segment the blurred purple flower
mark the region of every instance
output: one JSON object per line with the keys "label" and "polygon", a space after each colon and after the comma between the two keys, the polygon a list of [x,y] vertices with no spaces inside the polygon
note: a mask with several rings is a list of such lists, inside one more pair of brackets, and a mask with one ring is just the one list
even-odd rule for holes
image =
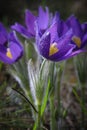
{"label": "blurred purple flower", "polygon": [[18,23],[14,23],[16,24],[11,26],[12,29],[17,31],[18,32],[23,36],[26,38],[30,38],[35,37],[36,32],[35,31],[35,22],[38,17],[38,20],[41,30],[45,30],[47,28],[49,21],[49,11],[47,7],[46,6],[45,11],[43,10],[41,6],[40,5],[38,12],[38,16],[35,16],[28,10],[25,11],[25,27]]}
{"label": "blurred purple flower", "polygon": [[0,60],[5,63],[11,64],[15,62],[22,56],[23,52],[23,48],[16,36],[15,32],[11,32],[8,34],[6,30],[2,24],[0,22]]}
{"label": "blurred purple flower", "polygon": [[69,17],[66,21],[67,26],[70,28],[71,27],[73,31],[74,34],[72,38],[72,44],[76,44],[76,49],[75,47],[76,50],[80,49],[84,49],[84,48],[87,43],[87,23],[84,23],[81,25],[78,19],[73,15]]}
{"label": "blurred purple flower", "polygon": [[[67,23],[65,23],[62,19],[61,21],[60,17],[58,13],[56,13],[52,21],[52,23],[48,29],[43,33],[42,34],[41,29],[39,25],[38,19],[37,18],[36,25],[36,43],[39,53],[44,57],[49,60],[55,61],[59,61],[67,59],[84,51],[85,51],[87,50],[83,50],[79,48],[75,49],[77,46],[77,44],[73,42],[73,43],[72,45],[72,40],[74,37],[74,35],[78,33],[77,37],[78,36],[81,35],[79,31],[81,30],[79,30],[74,32],[72,26],[68,27]],[[73,26],[75,26],[74,24]]]}

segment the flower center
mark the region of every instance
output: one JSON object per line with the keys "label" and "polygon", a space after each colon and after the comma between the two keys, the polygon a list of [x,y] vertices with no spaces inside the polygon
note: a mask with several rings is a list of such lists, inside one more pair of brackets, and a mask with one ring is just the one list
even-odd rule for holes
{"label": "flower center", "polygon": [[51,44],[50,47],[49,52],[49,56],[51,56],[59,51],[57,47],[57,43],[55,42]]}
{"label": "flower center", "polygon": [[12,59],[12,55],[10,50],[11,49],[7,48],[6,56],[10,58],[11,59]]}
{"label": "flower center", "polygon": [[81,45],[81,39],[79,37],[75,36],[71,39],[74,41],[78,48],[79,47],[80,49]]}

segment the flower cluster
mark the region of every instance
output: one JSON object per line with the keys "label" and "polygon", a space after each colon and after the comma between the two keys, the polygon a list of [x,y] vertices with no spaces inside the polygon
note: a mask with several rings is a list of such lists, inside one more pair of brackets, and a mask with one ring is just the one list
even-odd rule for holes
{"label": "flower cluster", "polygon": [[[28,10],[25,11],[25,26],[22,25],[18,23],[15,23],[15,24],[11,26],[11,29],[16,31],[22,35],[24,37],[28,39],[33,38],[35,39],[35,43],[37,47],[37,49],[41,56],[49,60],[56,61],[60,61],[69,58],[82,52],[84,52],[86,51],[87,35],[87,23],[84,23],[80,24],[79,20],[73,15],[72,15],[67,19],[65,21],[60,18],[60,14],[57,12],[53,15],[52,16],[49,12],[49,10],[46,6],[45,10],[40,6],[38,11],[38,15],[36,16],[34,15]],[[12,63],[22,56],[23,52],[23,48],[20,43],[16,36],[13,32],[8,35],[2,24],[0,24],[0,50],[1,48],[0,55],[0,60],[1,60],[8,63]],[[7,41],[9,41],[9,45],[7,47]]]}

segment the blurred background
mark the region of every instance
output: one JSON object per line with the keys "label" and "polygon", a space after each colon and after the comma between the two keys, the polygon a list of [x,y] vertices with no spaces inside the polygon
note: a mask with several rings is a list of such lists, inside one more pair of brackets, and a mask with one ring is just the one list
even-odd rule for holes
{"label": "blurred background", "polygon": [[[44,6],[42,7],[48,6],[49,10],[53,13],[53,12],[58,11],[60,12],[61,18],[65,19],[70,16],[69,15],[73,14],[77,16],[80,21],[83,22],[87,21],[87,0],[0,0],[0,22],[4,22],[2,23],[7,27],[9,27],[16,22],[23,23],[24,21],[24,13],[25,9],[29,9],[30,10],[34,13],[36,14],[38,10],[39,5]],[[31,118],[31,112],[29,115],[30,110],[29,106],[18,94],[13,91],[12,91],[11,87],[18,86],[18,84],[7,72],[8,66],[0,62],[0,129],[2,130],[30,130],[26,128],[28,127],[28,125],[33,123],[33,121]],[[72,124],[76,124],[77,123],[76,119],[77,112],[79,113],[80,113],[78,110],[79,106],[77,103],[75,107],[75,104],[77,101],[73,95],[72,95],[71,95],[73,99],[72,99],[71,108],[73,106],[73,111],[72,109],[72,108],[70,109],[71,111],[69,115],[68,113],[68,122],[68,126],[71,122],[69,122],[70,121],[75,122]],[[72,63],[70,59],[70,64],[68,64],[66,72],[68,75],[67,81],[70,79],[70,83],[72,82],[72,84],[77,83],[74,71],[74,67],[71,65]],[[66,86],[67,86],[65,83],[64,91],[62,92],[65,92],[65,95],[70,92],[66,92],[69,90]],[[25,118],[28,118],[28,120],[25,120]],[[70,90],[71,94],[72,94],[71,89]],[[71,76],[71,80],[70,78],[70,74]],[[76,112],[75,114],[72,114],[75,112]],[[67,85],[70,87],[69,84]],[[71,98],[70,96],[69,101]],[[70,84],[72,86],[74,85],[72,85]],[[87,93],[86,94],[87,96]],[[22,117],[24,118],[21,118]],[[5,127],[2,127],[3,126]],[[14,126],[14,129],[13,128]]]}
{"label": "blurred background", "polygon": [[87,20],[87,0],[6,0],[8,1],[4,0],[0,0],[0,21],[2,21],[6,24],[12,24],[16,21],[21,22],[24,16],[23,17],[24,13],[24,10],[27,8],[33,11],[37,11],[39,5],[46,6],[48,6],[51,12],[58,11],[60,12],[62,18],[66,18],[67,17],[71,14],[75,14],[80,20],[81,21],[83,22]]}

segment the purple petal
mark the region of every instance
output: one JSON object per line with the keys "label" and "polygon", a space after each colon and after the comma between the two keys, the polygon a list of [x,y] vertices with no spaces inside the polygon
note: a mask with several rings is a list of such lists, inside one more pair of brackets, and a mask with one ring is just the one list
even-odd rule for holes
{"label": "purple petal", "polygon": [[40,53],[43,57],[48,58],[49,53],[50,41],[50,34],[49,33],[45,33],[45,35],[43,35],[38,45],[39,47],[39,51]]}
{"label": "purple petal", "polygon": [[0,61],[2,61],[2,62],[11,64],[12,62],[12,60],[6,56],[7,49],[5,49],[7,48],[1,45],[0,46]]}
{"label": "purple petal", "polygon": [[58,28],[58,23],[57,22],[52,25],[51,26],[48,30],[49,34],[50,32],[51,38],[51,43],[53,43],[53,42],[58,40],[58,30],[57,32]]}
{"label": "purple petal", "polygon": [[35,22],[35,25],[36,35],[35,39],[36,37],[36,42],[37,46],[38,46],[40,38],[42,35],[40,33],[40,29],[38,23],[38,18]]}
{"label": "purple petal", "polygon": [[71,53],[71,52],[75,47],[75,45],[71,44],[70,43],[73,33],[72,34],[72,29],[71,29],[57,41],[57,47],[59,51],[53,55],[48,58],[55,61],[56,61],[60,59],[66,55],[66,54]]}
{"label": "purple petal", "polygon": [[24,27],[20,24],[16,23],[16,24],[11,26],[12,29],[16,31],[22,35],[26,38],[31,38],[32,36],[25,27]]}
{"label": "purple petal", "polygon": [[[0,60],[5,63],[11,64],[15,62],[19,59],[22,54],[20,50],[16,44],[14,45],[13,45],[14,47],[11,46],[10,50],[12,55],[12,58],[7,57],[6,52],[7,54],[7,48],[3,47],[5,46],[0,46]],[[10,43],[13,44],[14,44],[15,43]]]}
{"label": "purple petal", "polygon": [[81,25],[78,20],[74,15],[73,15],[69,17],[66,22],[69,27],[72,27],[73,31],[75,34],[77,36],[82,38],[82,30]]}
{"label": "purple petal", "polygon": [[83,30],[84,35],[86,32],[87,34],[87,22],[86,22],[81,25]]}
{"label": "purple petal", "polygon": [[60,37],[65,34],[68,30],[68,27],[66,23],[62,20],[61,19],[60,30],[58,32]]}
{"label": "purple petal", "polygon": [[35,29],[34,31],[35,26],[35,22],[36,18],[29,10],[26,10],[25,15],[25,22],[28,29],[28,32],[34,36],[35,34]]}
{"label": "purple petal", "polygon": [[12,42],[17,42],[18,40],[17,35],[16,37],[16,32],[14,31],[12,32],[10,32],[8,36],[8,38],[9,42],[14,41]]}
{"label": "purple petal", "polygon": [[75,51],[74,52],[72,47],[64,56],[63,56],[58,57],[57,55],[55,59],[50,59],[56,62],[68,59],[73,57],[74,56],[75,56],[81,53],[87,52],[87,49],[79,49]]}
{"label": "purple petal", "polygon": [[[15,32],[11,32],[9,35],[9,39],[8,37],[9,41],[9,47],[8,45],[9,49],[11,46],[15,46],[19,48],[20,50],[19,49],[20,55],[23,53],[23,47],[21,43],[17,37]],[[15,44],[11,45],[11,42]],[[16,50],[16,49],[15,48],[15,50]]]}
{"label": "purple petal", "polygon": [[68,32],[66,33],[62,36],[60,38],[57,42],[58,42],[58,47],[60,51],[62,47],[63,49],[63,47],[68,45],[71,41],[73,34],[72,29],[68,30],[70,31],[66,31]]}
{"label": "purple petal", "polygon": [[59,25],[60,20],[60,16],[59,12],[56,12],[52,20],[52,21],[51,25],[52,24],[56,22],[58,22]]}
{"label": "purple petal", "polygon": [[23,49],[20,45],[20,44],[14,42],[10,42],[10,43],[9,47],[12,55],[12,61],[14,62],[18,60],[23,54]]}
{"label": "purple petal", "polygon": [[52,24],[55,23],[53,24],[57,23],[57,27],[55,28],[57,28],[57,32],[58,32],[57,36],[60,37],[68,31],[68,27],[64,21],[60,19],[60,14],[57,12],[56,12],[54,17],[53,20]]}
{"label": "purple petal", "polygon": [[72,54],[68,57],[70,58],[79,54],[85,52],[87,52],[87,49],[79,49],[79,50],[72,52]]}
{"label": "purple petal", "polygon": [[48,27],[49,19],[49,11],[47,7],[46,7],[45,11],[43,10],[41,6],[39,8],[39,15],[38,19],[40,19],[38,21],[40,22],[38,23],[41,29],[43,30],[47,28]]}
{"label": "purple petal", "polygon": [[0,23],[0,44],[3,44],[1,45],[5,44],[8,38],[7,39],[8,35],[8,34],[2,23]]}
{"label": "purple petal", "polygon": [[59,52],[55,54],[49,58],[50,60],[57,61],[64,60],[66,56],[68,58],[72,53],[72,52],[75,47],[74,45],[69,44],[67,47],[63,48],[62,49],[58,51]]}
{"label": "purple petal", "polygon": [[87,45],[87,32],[83,37],[82,42],[82,46],[80,47],[85,47],[83,46]]}
{"label": "purple petal", "polygon": [[15,31],[11,32],[10,32],[8,36],[8,40],[9,42],[13,42],[18,45],[23,49],[23,45],[22,47],[21,43],[16,35]]}
{"label": "purple petal", "polygon": [[72,53],[73,49],[74,49],[74,45],[69,44],[66,48],[64,48],[57,53],[50,57],[49,59],[56,62],[63,60],[68,59]]}

